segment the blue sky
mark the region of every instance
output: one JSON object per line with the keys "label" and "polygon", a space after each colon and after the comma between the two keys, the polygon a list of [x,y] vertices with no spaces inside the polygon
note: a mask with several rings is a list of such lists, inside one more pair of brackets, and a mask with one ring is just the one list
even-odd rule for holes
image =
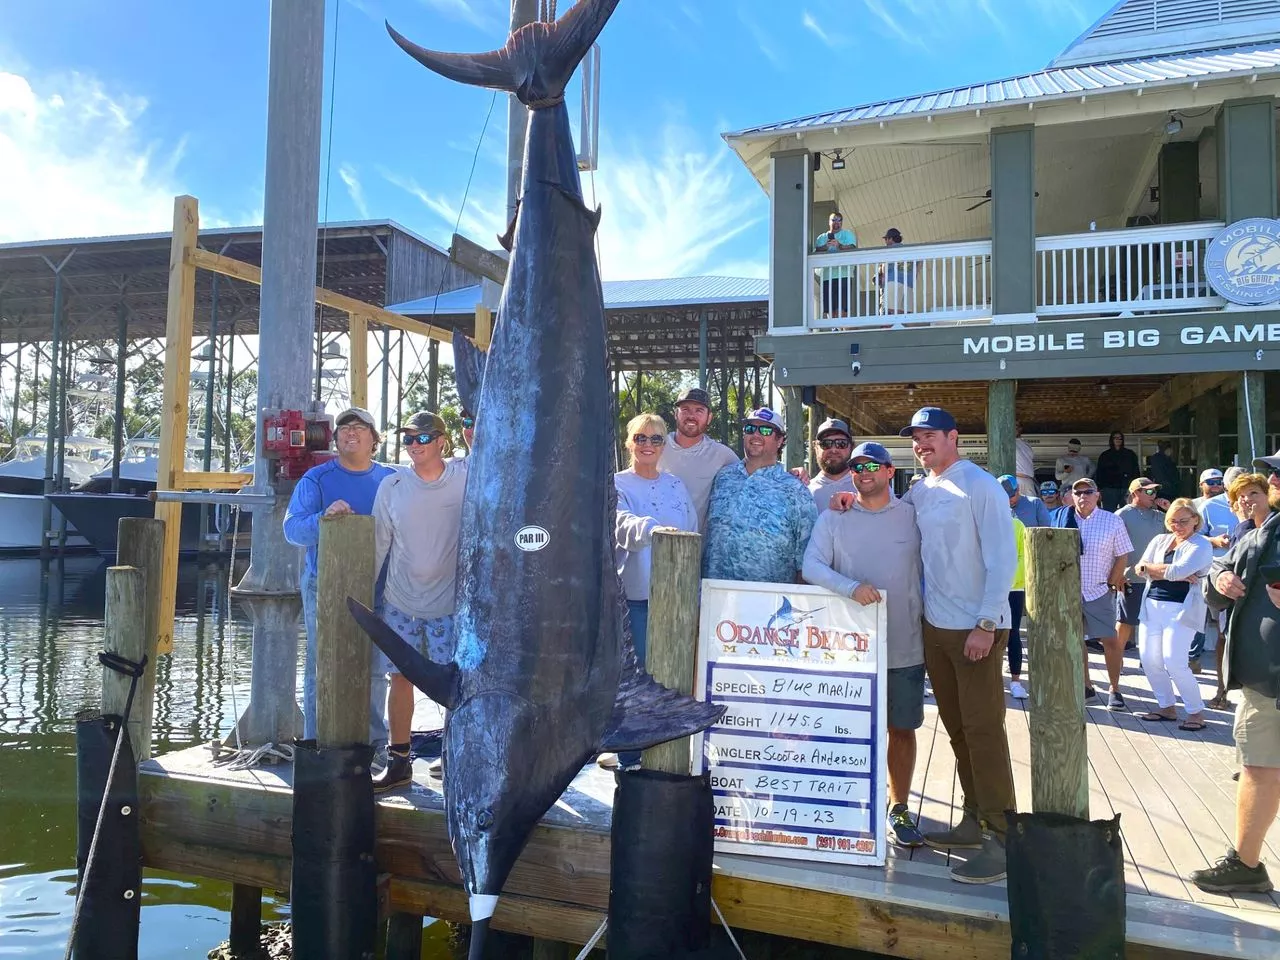
{"label": "blue sky", "polygon": [[[583,187],[604,206],[600,254],[606,279],[704,274],[765,275],[768,200],[719,137],[725,131],[844,106],[1039,69],[1112,5],[1110,0],[623,0],[602,39],[601,168]],[[0,241],[162,230],[170,226],[173,195],[197,195],[206,225],[237,225],[261,222],[269,7],[267,0],[196,3],[167,0],[3,0],[5,28],[0,35]],[[332,220],[389,218],[444,244],[453,230],[492,94],[433,76],[394,47],[381,26],[384,18],[422,45],[456,52],[491,49],[503,42],[509,0],[327,0],[325,128],[321,174],[321,211]],[[505,182],[505,105],[499,98],[484,134],[462,220],[462,231],[489,245],[502,226]]]}

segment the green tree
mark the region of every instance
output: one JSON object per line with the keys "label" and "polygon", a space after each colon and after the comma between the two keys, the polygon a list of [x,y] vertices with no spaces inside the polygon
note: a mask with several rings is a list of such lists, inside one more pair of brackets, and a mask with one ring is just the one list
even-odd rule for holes
{"label": "green tree", "polygon": [[[462,435],[461,414],[461,403],[458,395],[454,367],[449,364],[438,364],[438,408],[434,411],[440,415],[448,429],[455,452],[460,452],[465,448]],[[418,411],[431,409],[427,371],[420,368],[407,379],[402,398],[401,408],[404,418]],[[394,451],[394,439],[388,449]]]}

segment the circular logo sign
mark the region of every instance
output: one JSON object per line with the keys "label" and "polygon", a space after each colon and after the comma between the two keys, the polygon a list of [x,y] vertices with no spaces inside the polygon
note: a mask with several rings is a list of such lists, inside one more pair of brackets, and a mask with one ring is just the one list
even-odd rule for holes
{"label": "circular logo sign", "polygon": [[1205,259],[1205,274],[1214,290],[1231,302],[1244,305],[1268,304],[1280,300],[1280,221],[1263,218],[1250,218],[1230,224],[1211,241]]}
{"label": "circular logo sign", "polygon": [[550,538],[548,531],[539,526],[529,525],[522,528],[515,533],[515,545],[521,550],[527,552],[533,552],[541,550],[549,544]]}

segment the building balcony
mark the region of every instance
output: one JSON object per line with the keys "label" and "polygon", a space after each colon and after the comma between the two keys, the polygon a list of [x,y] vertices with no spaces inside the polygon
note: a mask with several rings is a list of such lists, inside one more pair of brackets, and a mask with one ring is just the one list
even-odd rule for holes
{"label": "building balcony", "polygon": [[[1227,302],[1211,289],[1202,268],[1210,240],[1225,226],[1219,222],[1194,223],[1038,237],[1034,250],[1035,319],[1107,317],[1223,310]],[[777,334],[848,329],[992,323],[999,320],[992,311],[993,270],[1002,266],[993,262],[990,239],[951,243],[870,248],[833,253],[811,253],[806,260],[805,326],[770,330]]]}

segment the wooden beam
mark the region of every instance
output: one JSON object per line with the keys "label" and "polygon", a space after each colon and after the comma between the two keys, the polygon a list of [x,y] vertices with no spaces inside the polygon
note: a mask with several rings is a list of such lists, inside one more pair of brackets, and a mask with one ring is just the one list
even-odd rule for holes
{"label": "wooden beam", "polygon": [[367,638],[348,610],[348,597],[372,608],[375,576],[375,541],[373,517],[351,515],[322,518],[319,525],[316,631],[316,702],[317,742],[320,749],[337,748],[354,743],[366,743],[369,737],[370,659]]}
{"label": "wooden beam", "polygon": [[475,309],[474,342],[479,349],[487,351],[491,342],[493,318],[493,312],[482,305],[478,305]]}
{"label": "wooden beam", "polygon": [[897,431],[888,426],[875,406],[864,400],[855,396],[854,388],[844,387],[823,386],[818,388],[817,395],[818,401],[843,415],[852,429],[865,435],[880,436]]}
{"label": "wooden beam", "polygon": [[188,490],[238,490],[253,481],[253,473],[183,471],[178,476],[173,489]]}
{"label": "wooden beam", "polygon": [[352,313],[349,317],[349,330],[350,352],[348,373],[350,402],[354,407],[368,408],[368,344],[367,340],[368,324],[364,314]]}
{"label": "wooden beam", "polygon": [[501,286],[505,284],[508,268],[508,262],[506,258],[489,250],[461,235],[454,233],[449,253],[451,260],[472,274],[489,279]]}
{"label": "wooden beam", "polygon": [[[197,250],[199,224],[198,201],[189,195],[175,198],[171,245],[165,338],[164,412],[162,417],[158,457],[157,490],[176,490],[185,464],[191,364],[191,344],[194,324],[196,268],[191,261],[191,254]],[[157,653],[172,653],[182,503],[177,502],[157,502],[154,517],[166,523]]]}
{"label": "wooden beam", "polygon": [[[652,565],[646,669],[657,682],[686,695],[692,695],[695,681],[702,552],[701,536],[697,533],[670,530],[654,532],[652,536]],[[687,737],[657,745],[642,753],[643,768],[687,777],[691,766],[692,739]]]}
{"label": "wooden beam", "polygon": [[[146,629],[146,589],[144,574],[135,568],[126,566],[114,566],[107,568],[104,623],[104,651],[136,664],[148,656]],[[102,671],[101,711],[104,716],[124,716],[126,705],[130,707],[127,730],[135,759],[150,754],[150,730],[145,728],[143,711],[133,708],[138,705],[136,695],[130,703],[130,690],[134,682],[133,678],[104,665]]]}
{"label": "wooden beam", "polygon": [[1123,431],[1136,433],[1168,423],[1171,413],[1211,390],[1229,383],[1233,386],[1237,374],[1229,371],[1199,374],[1183,374],[1174,376],[1147,398],[1135,406],[1120,427]]}
{"label": "wooden beam", "polygon": [[159,633],[159,617],[164,559],[165,524],[153,518],[125,517],[118,522],[117,555],[116,566],[133,568],[140,571],[145,580],[144,652],[148,660],[135,696],[133,713],[140,721],[140,735],[137,741],[141,751],[135,755],[139,763],[151,757],[156,669],[156,646]]}
{"label": "wooden beam", "polygon": [[[369,322],[451,343],[452,332],[443,328],[421,322],[339,293],[322,288],[315,287],[315,302],[349,314],[361,314]],[[186,261],[190,266],[228,276],[257,285],[261,285],[261,267],[198,248],[191,248],[186,255]]]}

